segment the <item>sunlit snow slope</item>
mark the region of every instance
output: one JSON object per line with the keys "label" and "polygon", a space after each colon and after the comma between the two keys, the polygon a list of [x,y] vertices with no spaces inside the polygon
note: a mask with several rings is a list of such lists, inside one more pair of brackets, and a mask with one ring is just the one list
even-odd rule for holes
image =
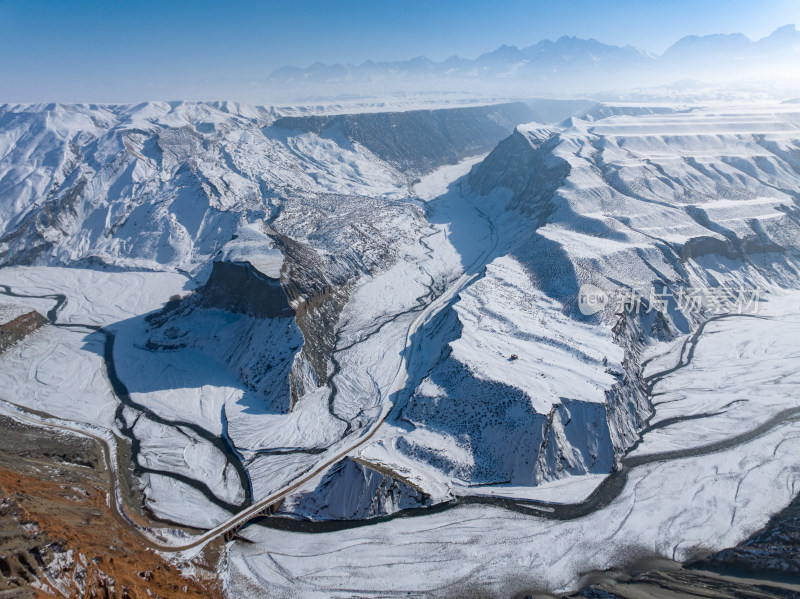
{"label": "sunlit snow slope", "polygon": [[[800,115],[785,107],[756,109],[618,105],[600,107],[559,127],[521,125],[440,202],[479,206],[497,228],[498,248],[480,279],[463,292],[453,306],[420,333],[425,355],[415,374],[419,377],[399,400],[394,419],[378,441],[360,450],[360,458],[382,471],[405,477],[440,501],[460,494],[497,494],[533,496],[527,488],[553,479],[610,472],[615,461],[637,441],[652,412],[641,364],[654,347],[692,331],[700,321],[713,315],[716,306],[677,305],[677,298],[688,289],[746,289],[767,293],[772,289],[797,286],[800,237],[797,200],[800,187]],[[621,310],[610,301],[601,313],[583,317],[577,306],[579,287],[590,283],[614,296],[632,288],[642,292],[641,310]],[[481,243],[475,235],[460,239],[455,220],[449,238],[458,248]],[[670,298],[664,306],[649,303],[651,288]]]}
{"label": "sunlit snow slope", "polygon": [[[230,104],[151,103],[138,106],[8,106],[0,108],[0,261],[0,291],[40,297],[2,299],[48,312],[55,292],[66,297],[55,324],[103,326],[114,334],[110,358],[100,332],[45,326],[2,357],[6,400],[75,420],[75,396],[88,398],[87,422],[115,430],[137,447],[138,473],[149,510],[167,520],[210,528],[245,506],[288,488],[307,471],[320,474],[285,496],[281,516],[313,520],[369,519],[472,495],[569,502],[582,499],[619,466],[650,425],[663,427],[633,452],[675,445],[668,435],[697,435],[694,425],[672,421],[697,412],[674,386],[655,387],[677,401],[672,409],[649,388],[647,358],[672,350],[714,313],[714,306],[659,305],[647,297],[631,311],[609,303],[593,316],[579,312],[578,290],[588,282],[611,296],[631,290],[667,292],[673,298],[690,288],[746,288],[770,296],[799,285],[800,114],[792,107],[598,105],[558,125],[532,123],[525,103],[388,114],[282,117],[270,110]],[[124,399],[102,375],[110,360],[127,391]],[[706,399],[716,410],[726,406],[719,398]],[[73,364],[75,376],[56,378]]]}

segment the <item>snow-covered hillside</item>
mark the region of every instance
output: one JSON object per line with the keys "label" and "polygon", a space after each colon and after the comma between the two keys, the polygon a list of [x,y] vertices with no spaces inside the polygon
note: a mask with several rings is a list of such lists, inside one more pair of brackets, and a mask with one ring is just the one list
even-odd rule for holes
{"label": "snow-covered hillside", "polygon": [[247,223],[286,221],[286,229],[297,237],[338,236],[338,245],[354,249],[353,259],[369,263],[371,257],[360,255],[358,221],[351,212],[381,198],[370,214],[392,227],[391,218],[401,210],[392,202],[406,197],[410,176],[396,168],[411,162],[437,166],[486,151],[531,114],[523,104],[407,112],[396,131],[410,139],[434,136],[437,146],[407,144],[401,157],[377,158],[391,140],[380,126],[383,115],[352,116],[358,131],[371,126],[367,134],[347,137],[336,128],[316,132],[284,119],[275,126],[275,110],[224,103],[149,103],[135,106],[57,105],[0,107],[0,256],[5,264],[112,264],[116,267],[196,271]]}
{"label": "snow-covered hillside", "polygon": [[[468,513],[490,513],[502,536],[523,544],[496,510],[506,508],[565,520],[610,506],[615,497],[645,510],[620,476],[646,486],[669,469],[646,462],[661,452],[695,447],[703,418],[716,418],[714,443],[723,443],[727,426],[741,427],[762,404],[739,402],[732,408],[716,383],[703,388],[703,372],[723,380],[725,355],[710,352],[702,334],[728,335],[738,349],[733,380],[769,400],[762,426],[793,405],[791,376],[775,396],[761,393],[768,380],[746,378],[743,355],[768,353],[777,377],[787,373],[793,358],[790,342],[750,346],[734,335],[738,325],[709,319],[737,311],[737,294],[757,296],[780,308],[747,322],[747,334],[789,335],[792,291],[800,286],[800,114],[792,103],[759,107],[632,104],[585,106],[561,124],[521,123],[531,116],[525,104],[351,115],[281,115],[271,110],[228,104],[155,104],[136,106],[18,106],[0,108],[0,282],[3,302],[37,309],[52,321],[0,356],[6,400],[56,417],[110,430],[132,447],[131,460],[149,511],[164,520],[208,529],[267,497],[280,498],[283,527],[321,533],[334,520],[370,519],[449,502],[497,503]],[[230,588],[241,592],[249,568],[277,577],[281,564],[261,568],[276,546],[245,529],[259,547],[234,553]],[[339,589],[323,572],[307,570],[314,544],[292,540],[288,568],[307,581],[306,591]],[[777,463],[759,462],[765,476],[788,481],[783,452]],[[415,548],[430,542],[425,526],[414,524],[408,538]],[[591,311],[583,309],[587,286],[604,300]],[[746,532],[740,523],[732,533],[711,526],[715,541]],[[703,410],[682,389],[686,384],[703,391]],[[647,538],[674,551],[681,543],[659,534]],[[369,593],[372,580],[364,575],[347,588]],[[447,558],[471,564],[481,556],[451,551]],[[669,496],[664,514],[677,514],[680,497]],[[723,448],[728,461],[749,438]],[[753,447],[766,456],[772,436]],[[469,532],[457,527],[447,534],[461,540]],[[620,502],[612,505],[614,522],[622,520]],[[363,540],[353,531],[354,556]],[[698,460],[698,473],[715,465]],[[778,507],[767,501],[754,514]],[[630,537],[640,529],[618,526]]]}
{"label": "snow-covered hillside", "polygon": [[[149,473],[150,502],[178,521],[168,488],[199,478],[188,462],[179,481],[163,485],[165,467],[157,467],[154,452],[168,453],[146,439],[170,437],[164,422],[191,421],[217,435],[229,435],[235,448],[232,455],[216,457],[222,476],[233,460],[248,460],[255,493],[265,492],[282,481],[271,473],[289,459],[301,471],[354,424],[336,412],[328,379],[336,371],[334,351],[340,343],[339,316],[353,287],[363,278],[375,278],[398,261],[425,250],[422,239],[428,225],[411,189],[420,172],[488,151],[531,113],[524,103],[346,116],[315,128],[311,117],[281,118],[274,110],[233,104],[155,103],[132,106],[4,106],[0,168],[0,255],[4,264],[66,265],[97,269],[181,272],[196,276],[192,284],[174,294],[161,311],[115,323],[116,371],[135,404],[155,413],[152,428],[144,427],[140,412],[124,410],[116,415],[126,434],[140,444]],[[221,370],[209,378],[195,370],[199,364]],[[38,295],[39,286],[19,288],[16,280],[13,292]],[[406,140],[400,151],[389,152],[398,138]],[[218,499],[227,504],[236,495],[226,491]],[[78,299],[68,294],[65,311]],[[371,314],[386,318],[379,304]],[[393,128],[382,127],[387,118],[396,122]]]}
{"label": "snow-covered hillside", "polygon": [[[393,420],[382,427],[379,439],[360,450],[359,457],[382,470],[410,480],[438,501],[465,494],[486,494],[500,488],[520,489],[552,480],[610,472],[621,455],[635,443],[653,412],[641,366],[651,348],[693,331],[697,324],[714,313],[716,306],[678,305],[678,299],[689,289],[736,292],[761,292],[798,285],[800,238],[796,200],[800,187],[800,115],[790,110],[611,105],[600,106],[558,128],[533,124],[519,127],[447,195],[432,203],[429,219],[454,200],[480,207],[498,238],[482,277],[462,292],[456,302],[420,332],[424,352],[414,373],[419,377],[399,395]],[[612,297],[636,290],[640,309],[624,310],[610,301],[599,314],[583,317],[578,308],[579,288],[589,283]],[[453,220],[450,241],[460,248],[457,221]],[[478,238],[471,235],[464,245],[479,245]]]}

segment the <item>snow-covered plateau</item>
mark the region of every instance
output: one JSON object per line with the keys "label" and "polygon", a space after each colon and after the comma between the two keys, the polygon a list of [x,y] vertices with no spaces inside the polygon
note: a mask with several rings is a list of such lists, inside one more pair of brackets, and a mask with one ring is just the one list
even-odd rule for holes
{"label": "snow-covered plateau", "polygon": [[[521,591],[574,589],[584,574],[644,555],[683,559],[740,542],[788,504],[800,491],[800,383],[796,340],[800,331],[800,112],[795,104],[600,104],[589,107],[551,101],[546,123],[535,122],[537,104],[522,102],[350,114],[268,109],[229,103],[150,103],[138,105],[17,105],[0,107],[0,311],[4,324],[35,310],[49,323],[18,335],[0,355],[0,399],[32,416],[108,435],[120,449],[120,471],[163,532],[143,531],[159,550],[190,552],[218,538],[227,542],[218,572],[230,597],[443,596],[470,591],[507,596]],[[603,299],[589,315],[581,297],[588,288]]]}

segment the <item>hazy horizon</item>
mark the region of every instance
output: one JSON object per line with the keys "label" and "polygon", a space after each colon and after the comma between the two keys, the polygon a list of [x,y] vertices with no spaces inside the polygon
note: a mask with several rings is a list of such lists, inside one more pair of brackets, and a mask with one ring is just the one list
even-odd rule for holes
{"label": "hazy horizon", "polygon": [[784,25],[800,22],[800,5],[786,0],[765,5],[748,0],[706,2],[699,6],[685,0],[674,0],[653,5],[627,0],[604,5],[583,0],[557,4],[514,1],[496,7],[480,0],[458,3],[447,1],[431,7],[418,2],[376,4],[358,1],[339,6],[316,0],[295,6],[239,0],[223,7],[211,2],[136,3],[60,2],[54,6],[38,1],[0,0],[0,91],[0,102],[126,102],[191,99],[271,100],[259,85],[276,69],[286,66],[307,67],[316,63],[360,65],[366,61],[385,62],[408,60],[422,55],[436,63],[454,55],[471,60],[504,45],[523,47],[565,36],[589,39],[616,46],[631,46],[658,56],[684,36],[741,33],[754,41],[765,37]]}

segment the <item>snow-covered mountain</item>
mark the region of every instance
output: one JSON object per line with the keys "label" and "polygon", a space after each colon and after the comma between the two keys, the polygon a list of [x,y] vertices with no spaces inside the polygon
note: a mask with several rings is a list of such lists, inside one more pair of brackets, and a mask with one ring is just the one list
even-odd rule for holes
{"label": "snow-covered mountain", "polygon": [[[662,289],[675,298],[687,287],[762,289],[797,286],[800,231],[796,217],[799,184],[798,113],[768,110],[737,111],[622,105],[598,107],[561,127],[522,125],[471,171],[465,183],[495,221],[503,250],[487,266],[483,277],[461,293],[459,300],[422,334],[429,354],[407,402],[398,410],[395,428],[386,427],[382,440],[362,450],[361,459],[384,470],[403,474],[434,499],[445,500],[459,494],[486,493],[491,486],[530,487],[551,480],[610,471],[617,458],[635,443],[652,412],[642,376],[642,359],[649,345],[690,333],[703,316],[673,304],[653,310],[649,292]],[[641,313],[607,310],[599,321],[583,317],[578,310],[579,287],[590,283],[612,295],[626,289],[640,289],[644,295]]]}
{"label": "snow-covered mountain", "polygon": [[696,36],[688,36],[678,41],[659,56],[628,46],[609,45],[596,40],[564,36],[554,41],[544,40],[527,47],[504,45],[473,60],[454,56],[438,63],[421,56],[407,61],[387,62],[367,61],[359,65],[317,63],[307,68],[283,67],[276,70],[266,79],[269,84],[309,95],[334,93],[389,94],[394,92],[464,90],[523,95],[540,93],[585,94],[614,89],[627,90],[637,87],[650,87],[690,79],[708,82],[767,81],[774,77],[796,79],[795,67],[800,51],[800,35],[794,25],[786,25],[765,38],[753,41],[741,34]]}
{"label": "snow-covered mountain", "polygon": [[[234,105],[177,103],[133,106],[48,106],[3,108],[2,258],[5,265],[34,264],[177,271],[195,276],[196,289],[149,318],[142,342],[153,352],[201,351],[239,380],[263,412],[290,416],[327,394],[329,431],[321,437],[298,430],[293,443],[306,451],[324,451],[329,433],[367,426],[388,400],[374,390],[389,363],[375,362],[373,374],[354,357],[374,334],[376,340],[463,274],[479,276],[419,334],[418,362],[379,441],[362,448],[358,465],[337,468],[330,476],[354,476],[371,486],[364,467],[415,483],[421,501],[442,501],[480,486],[504,483],[525,488],[565,477],[607,473],[636,439],[651,411],[640,368],[646,346],[690,332],[700,317],[674,309],[620,315],[611,308],[587,320],[576,307],[579,287],[587,282],[610,293],[653,285],[674,291],[693,285],[795,285],[797,274],[798,115],[789,108],[732,112],[664,105],[596,105],[557,125],[525,124],[533,112],[524,104],[394,113],[281,117],[271,110]],[[415,182],[460,160],[493,149],[458,185],[424,205],[416,199]],[[241,441],[257,462],[286,444],[259,434],[259,441]],[[295,509],[308,516],[314,512],[300,502]],[[338,489],[333,479],[319,489]]]}
{"label": "snow-covered mountain", "polygon": [[[390,225],[393,215],[410,209],[401,202],[415,173],[487,151],[518,124],[533,117],[525,103],[435,111],[323,118],[289,117],[276,120],[276,111],[233,104],[152,103],[133,106],[5,106],[0,108],[0,257],[7,264],[112,262],[117,267],[160,269],[169,267],[192,271],[206,263],[245,223],[286,221],[291,233],[299,212],[314,213],[315,230],[305,227],[300,237],[327,236],[327,241],[355,253],[350,259],[368,269],[374,257],[358,254],[359,221],[351,212],[378,200],[386,207],[370,211]],[[410,144],[413,134],[421,141],[417,148]],[[399,130],[407,139],[396,138]]]}
{"label": "snow-covered mountain", "polygon": [[[731,403],[707,413],[689,406],[663,419],[657,381],[674,371],[667,358],[691,361],[689,343],[720,311],[736,311],[719,292],[757,292],[775,301],[800,284],[800,114],[792,103],[757,106],[619,103],[593,105],[541,101],[388,113],[306,114],[232,104],[156,103],[133,106],[7,106],[0,109],[0,282],[5,301],[39,308],[65,298],[48,325],[0,355],[0,382],[21,406],[114,432],[133,446],[131,459],[148,512],[168,522],[210,528],[265,497],[279,497],[286,523],[383,518],[404,510],[464,501],[579,502],[649,446],[641,438],[656,429],[674,444],[692,434],[668,436],[671,424],[738,413]],[[581,297],[587,285],[609,300],[590,313],[582,310]],[[697,290],[711,290],[700,303],[677,302]],[[513,59],[517,51],[506,49],[487,61]],[[625,49],[626,60],[654,60]],[[787,358],[776,365],[775,377],[784,377]]]}
{"label": "snow-covered mountain", "polygon": [[557,72],[566,71],[573,72],[586,67],[615,68],[636,68],[652,63],[656,58],[631,46],[621,47],[601,43],[593,39],[586,40],[574,37],[564,36],[555,41],[545,40],[531,46],[520,49],[516,46],[504,45],[493,51],[481,55],[474,60],[453,56],[441,62],[435,62],[421,56],[410,60],[394,62],[381,62],[367,61],[359,65],[329,65],[318,63],[304,69],[296,67],[283,67],[276,70],[269,76],[269,81],[282,84],[307,83],[334,83],[345,79],[354,83],[386,80],[390,78],[409,79],[422,79],[448,77],[468,77],[480,79],[506,78],[518,76],[522,78],[553,77]]}
{"label": "snow-covered mountain", "polygon": [[[327,366],[334,344],[335,326],[349,285],[363,274],[376,274],[397,260],[404,239],[411,240],[423,225],[422,211],[409,200],[409,187],[419,173],[489,150],[517,124],[532,118],[531,108],[522,103],[443,110],[309,117],[276,117],[274,110],[230,104],[153,103],[135,106],[8,106],[0,109],[5,127],[2,134],[3,155],[0,170],[0,255],[5,264],[58,264],[200,273],[207,283],[180,327],[171,319],[149,342],[154,348],[195,347],[207,350],[249,387],[258,390],[266,404],[284,413],[305,389],[315,388],[327,381]],[[290,332],[279,345],[264,347],[264,340],[278,333],[274,318],[291,317]],[[209,321],[208,310],[220,308],[232,313],[236,320]],[[216,336],[210,344],[209,330],[224,326],[222,344]],[[246,286],[252,294],[244,298],[226,288]],[[253,307],[266,301],[283,305],[273,310]]]}

